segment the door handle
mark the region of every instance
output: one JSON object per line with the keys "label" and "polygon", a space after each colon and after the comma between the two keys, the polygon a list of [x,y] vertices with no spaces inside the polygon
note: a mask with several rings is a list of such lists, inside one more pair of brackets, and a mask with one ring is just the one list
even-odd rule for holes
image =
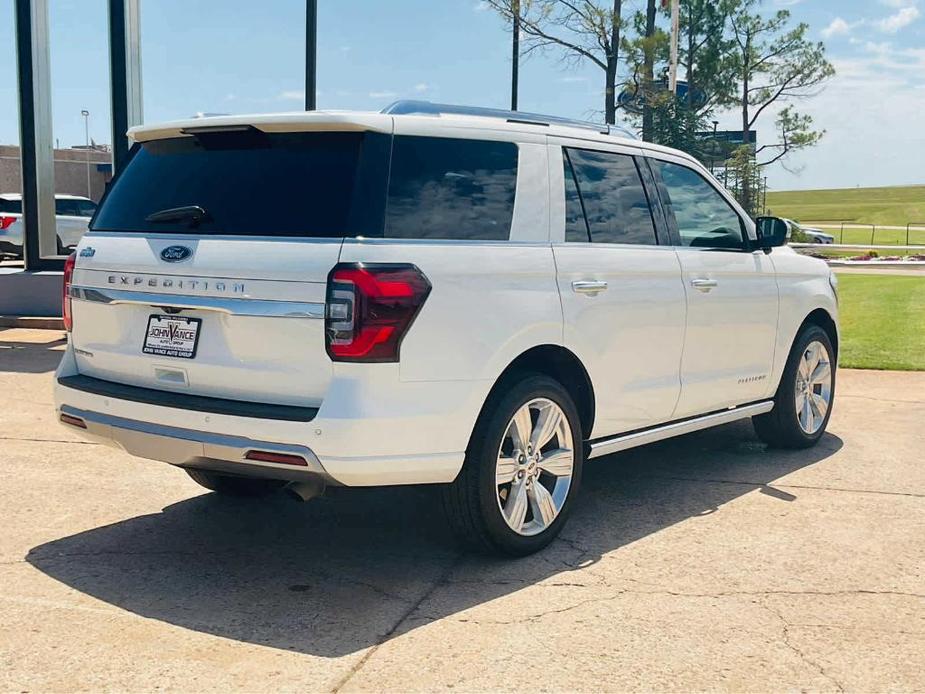
{"label": "door handle", "polygon": [[692,286],[700,291],[705,293],[710,291],[718,285],[717,281],[712,279],[694,279],[690,281]]}
{"label": "door handle", "polygon": [[607,289],[608,285],[606,281],[572,281],[572,288],[574,292],[593,296]]}

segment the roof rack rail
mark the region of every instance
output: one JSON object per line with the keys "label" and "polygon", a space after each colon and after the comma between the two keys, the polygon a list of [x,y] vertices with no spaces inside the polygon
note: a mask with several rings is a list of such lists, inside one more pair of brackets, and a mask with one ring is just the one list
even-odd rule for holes
{"label": "roof rack rail", "polygon": [[562,117],[501,109],[461,105],[435,103],[421,100],[398,100],[384,108],[380,113],[394,115],[464,115],[503,119],[512,123],[522,123],[546,126],[559,125],[590,130],[603,134],[613,134],[633,139],[637,139],[633,133],[621,126],[602,124]]}

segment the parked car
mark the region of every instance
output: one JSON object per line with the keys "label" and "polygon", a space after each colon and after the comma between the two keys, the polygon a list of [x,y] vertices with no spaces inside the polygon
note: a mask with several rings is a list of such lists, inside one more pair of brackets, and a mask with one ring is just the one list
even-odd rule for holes
{"label": "parked car", "polygon": [[[89,220],[96,210],[96,203],[85,197],[61,194],[55,196],[57,240],[57,250],[59,255],[64,255],[74,249],[87,229]],[[0,254],[20,258],[23,254],[22,195],[17,193],[2,193],[0,197]]]}
{"label": "parked car", "polygon": [[834,235],[828,234],[817,228],[804,226],[794,220],[784,219],[787,224],[791,226],[791,235],[796,234],[796,236],[792,239],[801,238],[801,242],[807,243],[826,244],[833,244],[835,240]]}
{"label": "parked car", "polygon": [[70,341],[56,376],[55,401],[60,421],[86,438],[184,468],[197,483],[221,494],[255,496],[286,487],[307,499],[329,486],[436,484],[452,527],[472,546],[516,556],[536,551],[555,538],[576,502],[585,460],[731,421],[751,418],[760,439],[785,449],[812,446],[823,434],[832,409],[839,338],[835,281],[826,264],[786,248],[786,223],[770,217],[754,223],[704,167],[686,154],[608,131],[526,114],[400,103],[382,113],[321,112],[189,120],[132,129],[133,155],[104,198],[91,228],[67,263],[63,311]]}

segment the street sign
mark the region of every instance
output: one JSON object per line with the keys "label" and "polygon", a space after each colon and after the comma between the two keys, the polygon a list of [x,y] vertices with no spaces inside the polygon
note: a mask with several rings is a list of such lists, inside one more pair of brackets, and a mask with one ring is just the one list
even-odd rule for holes
{"label": "street sign", "polygon": [[[711,131],[697,133],[698,138],[706,140],[713,140],[734,145],[746,144],[746,139],[743,135],[743,130],[738,130],[733,130],[717,131],[715,134]],[[757,141],[757,132],[749,129],[747,137],[747,144],[755,145]]]}
{"label": "street sign", "polygon": [[[639,114],[643,112],[645,104],[643,89],[625,89],[618,96],[618,104],[628,112]],[[693,108],[701,108],[706,102],[707,98],[703,91],[695,87],[693,93]],[[686,81],[678,80],[676,86],[676,94],[679,99],[686,100],[688,95],[689,87]],[[651,89],[655,93],[668,91],[668,83],[667,79],[653,81]]]}

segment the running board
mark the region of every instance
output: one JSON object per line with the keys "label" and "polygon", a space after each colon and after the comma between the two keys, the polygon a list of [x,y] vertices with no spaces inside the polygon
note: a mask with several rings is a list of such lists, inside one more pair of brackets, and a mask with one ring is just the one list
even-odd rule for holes
{"label": "running board", "polygon": [[588,458],[594,458],[700,430],[769,412],[773,409],[774,403],[770,400],[737,407],[714,413],[658,426],[651,428],[596,441],[591,443]]}

